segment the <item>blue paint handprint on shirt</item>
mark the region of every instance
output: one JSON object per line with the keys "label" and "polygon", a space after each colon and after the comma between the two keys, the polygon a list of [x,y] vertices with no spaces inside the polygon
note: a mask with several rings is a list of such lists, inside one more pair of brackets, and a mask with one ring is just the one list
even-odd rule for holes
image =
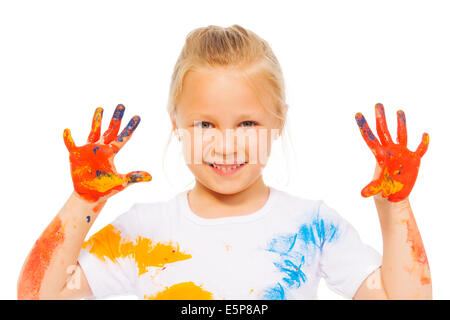
{"label": "blue paint handprint on shirt", "polygon": [[264,298],[274,300],[286,300],[286,291],[292,288],[298,288],[307,281],[307,276],[302,269],[305,263],[310,263],[317,255],[321,253],[325,243],[334,241],[339,237],[338,227],[331,223],[316,215],[313,220],[309,223],[302,224],[295,233],[278,235],[271,240],[266,250],[277,254],[274,264],[283,275],[282,281],[278,282],[272,287],[265,291]]}

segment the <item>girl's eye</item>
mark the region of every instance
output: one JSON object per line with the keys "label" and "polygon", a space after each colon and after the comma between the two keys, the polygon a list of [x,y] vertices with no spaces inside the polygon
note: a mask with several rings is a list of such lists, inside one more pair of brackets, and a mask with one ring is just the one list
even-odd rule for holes
{"label": "girl's eye", "polygon": [[202,129],[206,129],[211,127],[209,126],[213,124],[210,123],[205,121],[198,121],[197,123],[196,121],[196,126],[201,127]]}
{"label": "girl's eye", "polygon": [[256,125],[256,122],[254,121],[243,121],[241,124],[246,127],[250,127]]}

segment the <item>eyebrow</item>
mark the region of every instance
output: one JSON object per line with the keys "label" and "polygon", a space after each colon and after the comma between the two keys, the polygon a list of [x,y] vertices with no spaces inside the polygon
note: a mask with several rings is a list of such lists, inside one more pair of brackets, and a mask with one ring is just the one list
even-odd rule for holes
{"label": "eyebrow", "polygon": [[[189,112],[188,117],[192,117],[207,118],[214,119],[215,117],[214,115],[199,113],[190,113]],[[236,117],[239,118],[244,118],[248,119],[257,118],[257,115],[248,113],[243,113],[245,114],[240,114]]]}
{"label": "eyebrow", "polygon": [[199,113],[191,113],[187,115],[187,119],[194,121],[209,121],[216,122],[217,118],[211,115]]}
{"label": "eyebrow", "polygon": [[188,116],[191,117],[211,117],[211,115],[200,113],[189,113]]}

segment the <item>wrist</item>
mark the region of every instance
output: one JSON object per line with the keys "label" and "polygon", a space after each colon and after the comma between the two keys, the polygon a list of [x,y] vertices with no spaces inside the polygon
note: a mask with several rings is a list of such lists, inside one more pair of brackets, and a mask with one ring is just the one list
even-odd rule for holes
{"label": "wrist", "polygon": [[73,190],[73,191],[70,197],[72,201],[88,209],[95,211],[99,211],[105,204],[107,200],[107,197],[103,197],[96,200],[95,201],[89,200],[80,195],[76,190]]}
{"label": "wrist", "polygon": [[404,199],[396,202],[390,201],[389,201],[387,197],[382,197],[381,192],[373,197],[374,201],[379,213],[388,212],[388,213],[395,212],[401,212],[410,207],[409,196]]}

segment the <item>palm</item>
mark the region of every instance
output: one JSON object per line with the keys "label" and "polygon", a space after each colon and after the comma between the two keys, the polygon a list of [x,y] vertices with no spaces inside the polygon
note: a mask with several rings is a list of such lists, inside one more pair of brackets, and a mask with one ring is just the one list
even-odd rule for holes
{"label": "palm", "polygon": [[109,127],[107,131],[100,138],[103,109],[97,108],[94,115],[91,132],[88,139],[88,143],[79,147],[76,146],[71,136],[69,128],[64,131],[64,140],[70,154],[71,172],[75,191],[86,200],[95,201],[107,197],[122,190],[132,183],[151,180],[151,175],[143,171],[134,171],[126,175],[118,174],[114,165],[113,160],[115,155],[123,146],[127,142],[138,125],[140,120],[138,116],[134,116],[119,136],[117,136],[125,107],[122,105],[117,106]]}
{"label": "palm", "polygon": [[429,137],[427,133],[423,134],[422,141],[415,152],[410,151],[407,147],[407,136],[405,115],[403,111],[397,111],[397,144],[392,141],[385,119],[384,108],[382,104],[375,105],[377,130],[380,141],[374,136],[362,114],[358,113],[355,117],[363,137],[369,147],[375,156],[380,169],[378,176],[361,191],[362,196],[367,197],[378,194],[380,191],[383,197],[387,197],[389,201],[396,202],[407,198],[413,187],[417,177],[421,159],[428,147]]}

